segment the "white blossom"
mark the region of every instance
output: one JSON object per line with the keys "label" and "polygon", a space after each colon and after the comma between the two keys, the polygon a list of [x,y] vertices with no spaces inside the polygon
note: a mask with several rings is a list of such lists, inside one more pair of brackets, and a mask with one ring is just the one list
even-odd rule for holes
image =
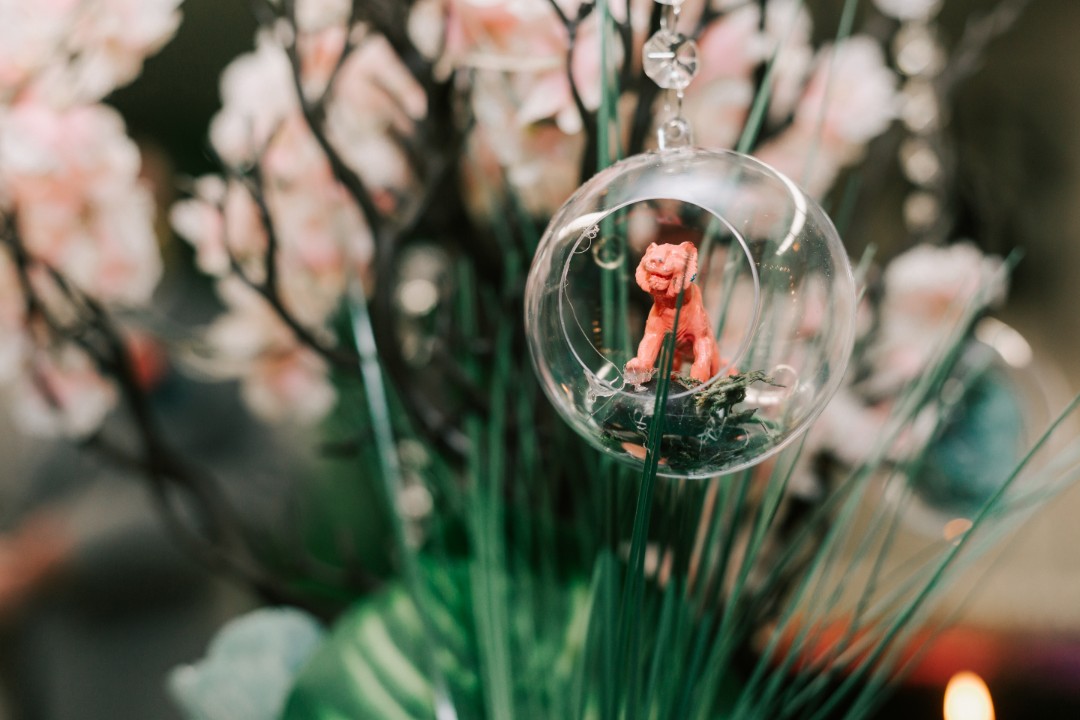
{"label": "white blossom", "polygon": [[990,305],[1003,299],[1007,285],[1007,278],[1000,258],[985,255],[969,242],[943,247],[920,245],[897,257],[886,269],[884,278],[885,294],[882,302],[880,336],[869,354],[875,371],[867,389],[872,392],[885,392],[901,385],[921,373],[973,307]]}
{"label": "white blossom", "polygon": [[210,135],[213,146],[225,162],[234,165],[244,165],[252,162],[263,150],[283,120],[297,109],[297,99],[292,81],[289,61],[283,50],[268,33],[260,33],[255,51],[242,55],[231,62],[222,74],[220,88],[223,108],[211,121]]}
{"label": "white blossom", "polygon": [[86,354],[71,344],[64,344],[56,348],[35,350],[12,388],[12,410],[16,424],[23,431],[34,435],[53,436],[86,437],[98,428],[118,400],[117,392],[113,383],[103,377]]}
{"label": "white blossom", "polygon": [[818,55],[813,73],[796,111],[795,123],[802,125],[819,127],[824,145],[845,145],[853,156],[869,141],[883,132],[895,118],[898,106],[897,77],[888,67],[880,44],[868,36],[854,36],[835,46],[827,46]]}
{"label": "white blossom", "polygon": [[162,267],[154,225],[155,209],[151,195],[139,178],[140,152],[126,134],[122,120],[114,110],[101,105],[79,106],[60,111],[32,103],[23,103],[12,108],[0,122],[0,186],[15,205],[20,235],[29,253],[70,277],[82,290],[103,301],[130,304],[147,303],[161,275]]}
{"label": "white blossom", "polygon": [[219,284],[219,293],[228,306],[228,311],[207,328],[206,339],[213,351],[215,363],[211,366],[221,379],[240,379],[242,397],[255,414],[267,421],[291,420],[302,423],[314,422],[327,414],[336,402],[336,393],[327,376],[328,368],[325,361],[311,349],[300,343],[295,334],[263,299],[236,277],[228,277]]}
{"label": "white blossom", "polygon": [[874,0],[874,3],[883,14],[902,20],[916,20],[930,17],[938,11],[942,4],[942,0]]}

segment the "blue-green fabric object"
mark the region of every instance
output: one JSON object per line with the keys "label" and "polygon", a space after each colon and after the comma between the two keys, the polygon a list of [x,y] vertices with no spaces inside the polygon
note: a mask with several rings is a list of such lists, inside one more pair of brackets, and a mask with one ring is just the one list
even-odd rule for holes
{"label": "blue-green fabric object", "polygon": [[1015,386],[1004,372],[991,367],[975,380],[946,423],[940,435],[928,448],[921,471],[913,481],[915,493],[929,509],[952,516],[971,516],[987,501],[1006,479],[1020,458],[1023,436],[1023,415]]}
{"label": "blue-green fabric object", "polygon": [[318,621],[308,614],[294,608],[270,608],[258,610],[233,620],[224,626],[210,643],[206,658],[196,663],[174,669],[168,679],[169,691],[189,720],[277,720],[297,676],[308,659],[323,640],[325,631]]}

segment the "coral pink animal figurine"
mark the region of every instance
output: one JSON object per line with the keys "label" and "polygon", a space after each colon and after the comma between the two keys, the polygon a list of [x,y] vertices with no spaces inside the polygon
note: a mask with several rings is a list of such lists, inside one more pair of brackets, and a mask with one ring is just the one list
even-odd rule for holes
{"label": "coral pink animal figurine", "polygon": [[678,327],[676,331],[676,355],[673,367],[677,372],[684,361],[692,362],[690,377],[702,383],[719,373],[721,362],[718,345],[713,334],[710,320],[703,305],[701,292],[693,282],[697,272],[697,250],[691,242],[684,242],[678,245],[652,243],[646,251],[636,271],[636,281],[641,288],[652,295],[654,300],[637,353],[626,365],[628,375],[642,376],[652,371],[665,336],[674,326],[680,290],[683,294],[681,307],[678,312]]}

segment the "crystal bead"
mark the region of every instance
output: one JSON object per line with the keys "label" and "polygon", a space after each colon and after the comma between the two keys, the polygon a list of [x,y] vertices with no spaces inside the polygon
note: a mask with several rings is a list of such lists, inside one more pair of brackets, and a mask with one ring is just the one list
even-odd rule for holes
{"label": "crystal bead", "polygon": [[916,232],[926,232],[940,219],[942,212],[941,203],[935,195],[926,191],[917,191],[910,194],[905,200],[903,210],[905,222],[909,230]]}
{"label": "crystal bead", "polygon": [[927,132],[938,128],[942,125],[941,110],[939,100],[932,84],[926,80],[912,79],[904,87],[902,93],[901,118],[905,126],[910,132],[918,134]]}
{"label": "crystal bead", "polygon": [[899,153],[902,168],[906,177],[912,182],[918,185],[927,186],[931,185],[939,179],[942,173],[942,163],[937,153],[933,147],[927,140],[920,138],[909,138],[901,145]]}
{"label": "crystal bead", "polygon": [[672,149],[689,146],[692,141],[691,127],[686,119],[682,117],[675,117],[664,122],[660,127],[658,131],[658,139],[661,149]]}
{"label": "crystal bead", "polygon": [[650,38],[645,45],[643,66],[646,74],[663,89],[682,90],[688,86],[696,74],[698,69],[697,46],[693,40],[677,32],[661,29]]}
{"label": "crystal bead", "polygon": [[901,27],[896,36],[893,47],[898,69],[907,76],[935,76],[945,67],[946,54],[935,32],[929,27],[920,23],[908,23]]}

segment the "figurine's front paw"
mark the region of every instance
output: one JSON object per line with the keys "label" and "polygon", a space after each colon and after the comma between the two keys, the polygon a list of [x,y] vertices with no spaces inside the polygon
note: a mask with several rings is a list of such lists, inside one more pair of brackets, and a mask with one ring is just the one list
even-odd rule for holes
{"label": "figurine's front paw", "polygon": [[624,369],[624,384],[640,387],[652,377],[654,371],[650,365],[636,357],[628,361]]}

